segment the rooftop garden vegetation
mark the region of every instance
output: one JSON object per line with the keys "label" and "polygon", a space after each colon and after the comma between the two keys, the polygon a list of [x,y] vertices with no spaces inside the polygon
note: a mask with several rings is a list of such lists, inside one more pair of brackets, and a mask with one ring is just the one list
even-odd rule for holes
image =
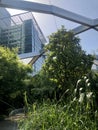
{"label": "rooftop garden vegetation", "polygon": [[18,58],[15,50],[10,50],[7,48],[0,47],[0,62],[1,60],[0,69],[0,106],[4,106],[0,108],[0,112],[5,111],[9,112],[10,109],[19,108],[25,106],[29,109],[27,109],[26,117],[19,121],[19,129],[21,130],[25,129],[26,130],[70,130],[97,130],[98,118],[98,78],[98,73],[91,70],[92,64],[93,64],[94,56],[88,54],[83,50],[79,43],[80,39],[74,35],[71,31],[68,31],[63,27],[54,33],[49,36],[49,44],[45,46],[46,55],[46,59],[44,64],[40,72],[36,75],[32,77],[27,74],[31,72],[31,67],[20,62]]}
{"label": "rooftop garden vegetation", "polygon": [[[35,75],[32,79],[33,86],[31,89],[30,93],[32,98],[31,99],[33,100],[29,100],[28,95],[27,97],[29,110],[27,114],[27,118],[20,121],[19,123],[19,127],[21,130],[25,128],[27,130],[32,129],[36,130],[40,129],[45,130],[84,130],[97,130],[98,119],[98,91],[97,93],[98,85],[98,73],[91,70],[91,68],[93,64],[94,56],[91,55],[86,53],[81,47],[79,43],[80,39],[74,35],[71,31],[68,31],[63,27],[55,33],[51,34],[49,37],[49,44],[45,46],[46,54],[46,59],[44,64],[41,70],[38,75]],[[29,102],[32,101],[32,103]]]}

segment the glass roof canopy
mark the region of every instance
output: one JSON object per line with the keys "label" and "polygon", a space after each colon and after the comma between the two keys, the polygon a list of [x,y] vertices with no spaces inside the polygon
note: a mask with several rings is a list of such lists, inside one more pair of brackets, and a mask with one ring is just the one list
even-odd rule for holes
{"label": "glass roof canopy", "polygon": [[[59,0],[18,0],[16,1],[21,1],[36,2],[44,4],[53,5],[59,7],[63,9],[68,10],[75,13],[89,18],[93,20],[97,19],[95,22],[94,20],[95,24],[98,19],[97,20],[98,15],[97,17],[98,7],[97,9],[98,5],[98,2],[95,0],[85,0],[87,1],[77,0],[73,1],[73,0],[66,1],[62,0],[58,1]],[[72,22],[68,21],[68,20],[63,19],[63,20],[61,20],[55,16],[53,16],[54,17],[51,21],[51,18],[48,18],[47,17],[51,17],[50,15],[46,16],[45,15],[45,14],[40,14],[39,13],[40,21],[38,21],[38,23],[40,26],[42,30],[45,34],[46,36],[50,34],[48,33],[52,34],[50,32],[53,32],[53,26],[55,26],[57,25],[55,25],[51,22],[54,18],[55,19],[55,23],[58,25],[55,28],[59,28],[61,25],[66,25],[65,26],[67,29],[69,28],[70,30],[70,25],[71,27],[73,23],[73,28],[79,25],[79,24]],[[94,30],[93,31],[94,27],[92,25],[91,29],[86,32],[83,32],[85,33],[79,35],[81,39],[86,39],[86,43],[85,44],[86,48],[91,46],[90,50],[91,49],[95,49],[97,46],[98,36],[97,38],[98,33]],[[88,47],[87,42],[89,43],[93,42],[96,44],[89,44],[89,45]],[[46,20],[46,24],[49,25],[49,26],[45,26],[45,22]],[[63,21],[64,24],[60,23],[62,22],[60,21]],[[50,23],[52,23],[53,25],[51,25],[50,27]],[[91,37],[95,37],[93,38],[91,40]],[[44,17],[43,19],[43,15],[44,16],[46,17]],[[48,20],[48,21],[47,23],[47,18]],[[94,32],[93,33],[93,34],[90,33]],[[68,23],[68,26],[66,26],[67,25]],[[88,36],[88,41],[87,39]],[[0,0],[2,1],[4,0]],[[42,23],[41,22],[42,19]],[[64,21],[65,20],[65,23],[64,22]],[[41,24],[39,24],[40,22]],[[49,28],[49,31],[48,30]],[[43,31],[44,30],[46,31]],[[84,40],[83,41],[84,43]]]}
{"label": "glass roof canopy", "polygon": [[[32,21],[34,25],[34,26],[36,29],[40,38],[41,38],[41,41],[42,39],[45,44],[46,42],[46,40],[42,32],[35,19],[32,13],[33,12],[27,12],[23,13],[11,16],[12,17],[5,17],[0,19],[0,22],[3,26],[0,28],[2,29],[6,28],[4,29],[9,29],[13,26],[17,26],[23,24],[24,21],[27,20],[32,19]],[[10,27],[9,25],[10,22]]]}

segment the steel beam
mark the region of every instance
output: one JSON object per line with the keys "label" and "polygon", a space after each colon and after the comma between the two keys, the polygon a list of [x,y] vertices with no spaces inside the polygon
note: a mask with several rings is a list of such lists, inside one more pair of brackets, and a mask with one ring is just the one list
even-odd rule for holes
{"label": "steel beam", "polygon": [[98,18],[96,19],[91,20],[93,21],[92,24],[93,22],[93,26],[89,26],[81,25],[73,29],[72,28],[72,32],[76,35],[83,32],[88,30],[92,28],[93,29],[97,31],[98,31]]}
{"label": "steel beam", "polygon": [[98,18],[96,19],[94,19],[94,25],[97,26],[98,26]]}
{"label": "steel beam", "polygon": [[64,9],[58,8],[60,7],[52,6],[53,15],[66,19],[71,21],[74,22],[87,26],[93,26],[93,20],[91,19],[80,15],[66,10]]}
{"label": "steel beam", "polygon": [[69,20],[73,22],[75,22],[79,24],[80,24],[82,25],[73,29],[72,30],[75,35],[83,32],[92,28],[96,30],[97,32],[98,30],[98,19],[91,19],[77,14],[58,7],[52,5],[48,5],[34,2],[31,2],[19,0],[0,0],[0,7],[10,8],[23,10],[42,13],[49,14],[51,14],[64,19]]}
{"label": "steel beam", "polygon": [[90,29],[91,27],[80,25],[82,26],[79,26],[71,30],[75,35],[79,34]]}
{"label": "steel beam", "polygon": [[55,6],[49,5],[38,3],[25,1],[17,0],[0,0],[0,7],[10,8],[23,10],[35,12],[50,14],[52,14],[59,17],[75,22],[86,26],[93,26],[93,20],[89,18],[87,18],[83,16],[77,14],[66,10],[65,9],[61,9],[61,8]]}

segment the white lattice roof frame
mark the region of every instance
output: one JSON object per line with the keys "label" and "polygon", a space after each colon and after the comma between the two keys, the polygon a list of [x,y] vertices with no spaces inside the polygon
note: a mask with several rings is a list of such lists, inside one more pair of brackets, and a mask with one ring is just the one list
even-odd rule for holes
{"label": "white lattice roof frame", "polygon": [[71,30],[75,33],[73,34],[78,34],[82,32],[86,31],[90,29],[94,29],[94,30],[98,31],[98,19],[94,19],[88,18],[78,14],[74,13],[58,7],[51,5],[44,4],[33,2],[24,1],[20,0],[0,0],[0,7],[10,8],[22,10],[36,12],[48,14],[51,14],[64,19],[80,24],[82,25],[80,26],[79,26]]}

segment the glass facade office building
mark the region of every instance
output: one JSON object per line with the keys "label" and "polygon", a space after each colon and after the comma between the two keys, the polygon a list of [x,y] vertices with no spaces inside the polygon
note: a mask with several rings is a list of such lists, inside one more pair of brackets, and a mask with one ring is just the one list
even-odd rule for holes
{"label": "glass facade office building", "polygon": [[17,47],[18,49],[18,53],[21,54],[25,53],[32,52],[32,22],[31,20],[28,20],[24,21],[22,25],[13,26],[7,29],[1,29],[0,42],[1,40],[0,44],[4,46],[6,46],[10,48]]}
{"label": "glass facade office building", "polygon": [[[10,47],[8,48],[12,48],[14,47],[18,48],[18,53],[20,58],[23,59],[29,58],[40,54],[43,49],[43,47],[46,42],[46,41],[43,34],[40,29],[34,17],[31,12],[22,13],[22,14],[11,16],[13,17],[8,17],[0,18],[0,24],[1,22],[3,26],[0,26],[0,45]],[[39,71],[41,67],[44,60],[44,58],[43,56],[38,59],[33,66],[35,72]]]}

